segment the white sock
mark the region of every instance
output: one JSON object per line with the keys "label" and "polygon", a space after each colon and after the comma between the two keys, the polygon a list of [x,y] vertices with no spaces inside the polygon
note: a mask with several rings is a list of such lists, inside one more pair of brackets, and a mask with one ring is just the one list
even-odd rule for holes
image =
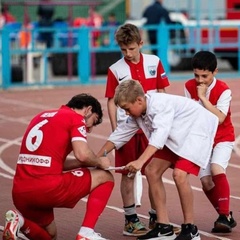
{"label": "white sock", "polygon": [[152,214],[156,214],[156,210],[152,208],[151,208],[149,212]]}
{"label": "white sock", "polygon": [[95,231],[91,228],[85,227],[81,227],[79,231],[80,236],[81,234],[84,235],[89,235],[93,233]]}
{"label": "white sock", "polygon": [[136,207],[134,203],[133,205],[132,205],[129,207],[123,207],[125,214],[126,215],[131,215],[136,214]]}
{"label": "white sock", "polygon": [[15,210],[18,215],[19,219],[19,224],[21,228],[24,224],[24,219],[20,212],[16,210]]}

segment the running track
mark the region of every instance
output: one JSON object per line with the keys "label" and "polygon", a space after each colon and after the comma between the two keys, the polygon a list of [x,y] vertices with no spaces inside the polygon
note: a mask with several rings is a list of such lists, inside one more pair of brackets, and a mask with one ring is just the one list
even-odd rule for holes
{"label": "running track", "polygon": [[[99,99],[105,110],[104,120],[102,124],[94,129],[93,133],[88,136],[89,142],[93,149],[97,152],[106,139],[110,132],[110,126],[107,114],[106,105],[106,100],[104,96],[105,85],[97,86],[82,86],[59,88],[28,89],[1,91],[0,94],[0,181],[1,185],[0,202],[0,230],[3,230],[4,220],[4,215],[7,210],[13,207],[11,196],[11,189],[15,166],[21,139],[27,125],[31,118],[40,111],[51,108],[57,108],[61,105],[66,103],[72,96],[81,92],[90,93]],[[201,233],[202,240],[210,240],[214,239],[225,240],[240,240],[240,187],[239,189],[240,157],[234,152],[227,172],[231,188],[231,209],[238,224],[231,234],[225,235],[214,235],[210,232],[217,215],[201,190],[199,179],[195,177],[190,178],[194,190],[195,202],[195,213],[196,223]],[[122,232],[124,220],[119,185],[120,178],[119,174],[114,174],[116,181],[115,187],[110,199],[107,207],[100,218],[95,230],[100,233],[105,237],[113,240],[136,239],[133,237],[126,237],[122,236]],[[59,240],[74,240],[80,226],[85,209],[86,198],[78,203],[74,209],[56,209],[55,213]],[[171,176],[171,169],[165,175],[169,213],[171,222],[176,225],[180,225],[182,221],[182,215],[178,195]],[[233,93],[232,110],[232,117],[235,128],[236,136],[240,136],[240,99],[239,80],[231,80],[227,81]],[[146,179],[143,179],[143,191],[142,204],[138,211],[142,221],[148,224],[148,217],[149,203],[147,195],[147,186]],[[183,95],[183,82],[172,82],[168,89],[168,93]],[[113,161],[113,155],[110,156]],[[0,238],[2,233],[0,231]]]}

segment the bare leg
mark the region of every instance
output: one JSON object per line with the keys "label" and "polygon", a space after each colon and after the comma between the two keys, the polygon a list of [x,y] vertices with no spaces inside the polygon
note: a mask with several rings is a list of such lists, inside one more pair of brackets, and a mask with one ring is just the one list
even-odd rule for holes
{"label": "bare leg", "polygon": [[169,220],[168,215],[166,204],[166,194],[164,185],[162,180],[162,176],[165,171],[170,167],[171,163],[167,161],[160,159],[155,158],[151,160],[151,161],[146,167],[145,172],[148,182],[149,186],[150,200],[152,199],[152,205],[156,207],[155,208],[157,215],[157,222],[162,223],[169,224]]}
{"label": "bare leg", "polygon": [[134,179],[132,178],[130,178],[126,175],[122,175],[121,184],[121,194],[123,202],[124,207],[130,206],[134,204],[135,204],[134,191]]}
{"label": "bare leg", "polygon": [[193,210],[193,194],[191,186],[189,182],[189,178],[188,173],[179,169],[177,169],[175,168],[173,172],[173,176],[179,195],[182,208],[183,215],[184,219],[184,224],[190,223],[192,224],[194,223]]}

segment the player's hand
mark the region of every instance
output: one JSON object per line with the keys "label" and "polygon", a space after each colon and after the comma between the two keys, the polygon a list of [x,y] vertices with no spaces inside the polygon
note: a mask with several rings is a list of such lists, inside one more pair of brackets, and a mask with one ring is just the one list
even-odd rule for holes
{"label": "player's hand", "polygon": [[99,157],[99,163],[98,168],[105,169],[109,167],[111,163],[110,159],[107,157]]}

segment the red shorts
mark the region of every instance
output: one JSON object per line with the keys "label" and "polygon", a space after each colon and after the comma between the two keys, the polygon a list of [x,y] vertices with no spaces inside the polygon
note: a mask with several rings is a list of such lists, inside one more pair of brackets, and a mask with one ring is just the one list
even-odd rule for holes
{"label": "red shorts", "polygon": [[[200,167],[192,162],[177,155],[165,146],[164,147],[164,148],[156,152],[153,157],[156,158],[163,159],[171,162],[172,164],[171,168],[177,168],[182,170],[186,172],[197,176],[199,172],[200,168]],[[151,161],[149,159],[144,165],[142,168],[142,174],[144,174],[145,169],[146,165]]]}
{"label": "red shorts", "polygon": [[[144,151],[148,145],[148,141],[144,133],[141,132],[136,134],[131,138],[129,142],[128,142],[118,150],[115,151],[115,166],[118,167],[127,165],[128,163],[132,161],[137,160]],[[127,171],[121,171],[115,171],[126,175],[129,172]]]}
{"label": "red shorts", "polygon": [[[54,215],[53,208],[73,208],[78,202],[82,198],[88,195],[90,191],[91,185],[91,176],[90,172],[87,168],[83,168],[77,170],[65,173],[60,176],[56,176],[55,178],[60,178],[56,182],[55,186],[47,187],[47,182],[42,182],[42,179],[38,184],[34,183],[34,190],[28,191],[24,191],[24,186],[21,182],[17,181],[18,183],[14,185],[12,193],[13,197],[13,201],[15,206],[22,214],[26,218],[38,224],[43,227],[49,225],[54,219]],[[32,182],[28,182],[28,184],[32,184]],[[41,186],[45,185],[44,188]]]}

